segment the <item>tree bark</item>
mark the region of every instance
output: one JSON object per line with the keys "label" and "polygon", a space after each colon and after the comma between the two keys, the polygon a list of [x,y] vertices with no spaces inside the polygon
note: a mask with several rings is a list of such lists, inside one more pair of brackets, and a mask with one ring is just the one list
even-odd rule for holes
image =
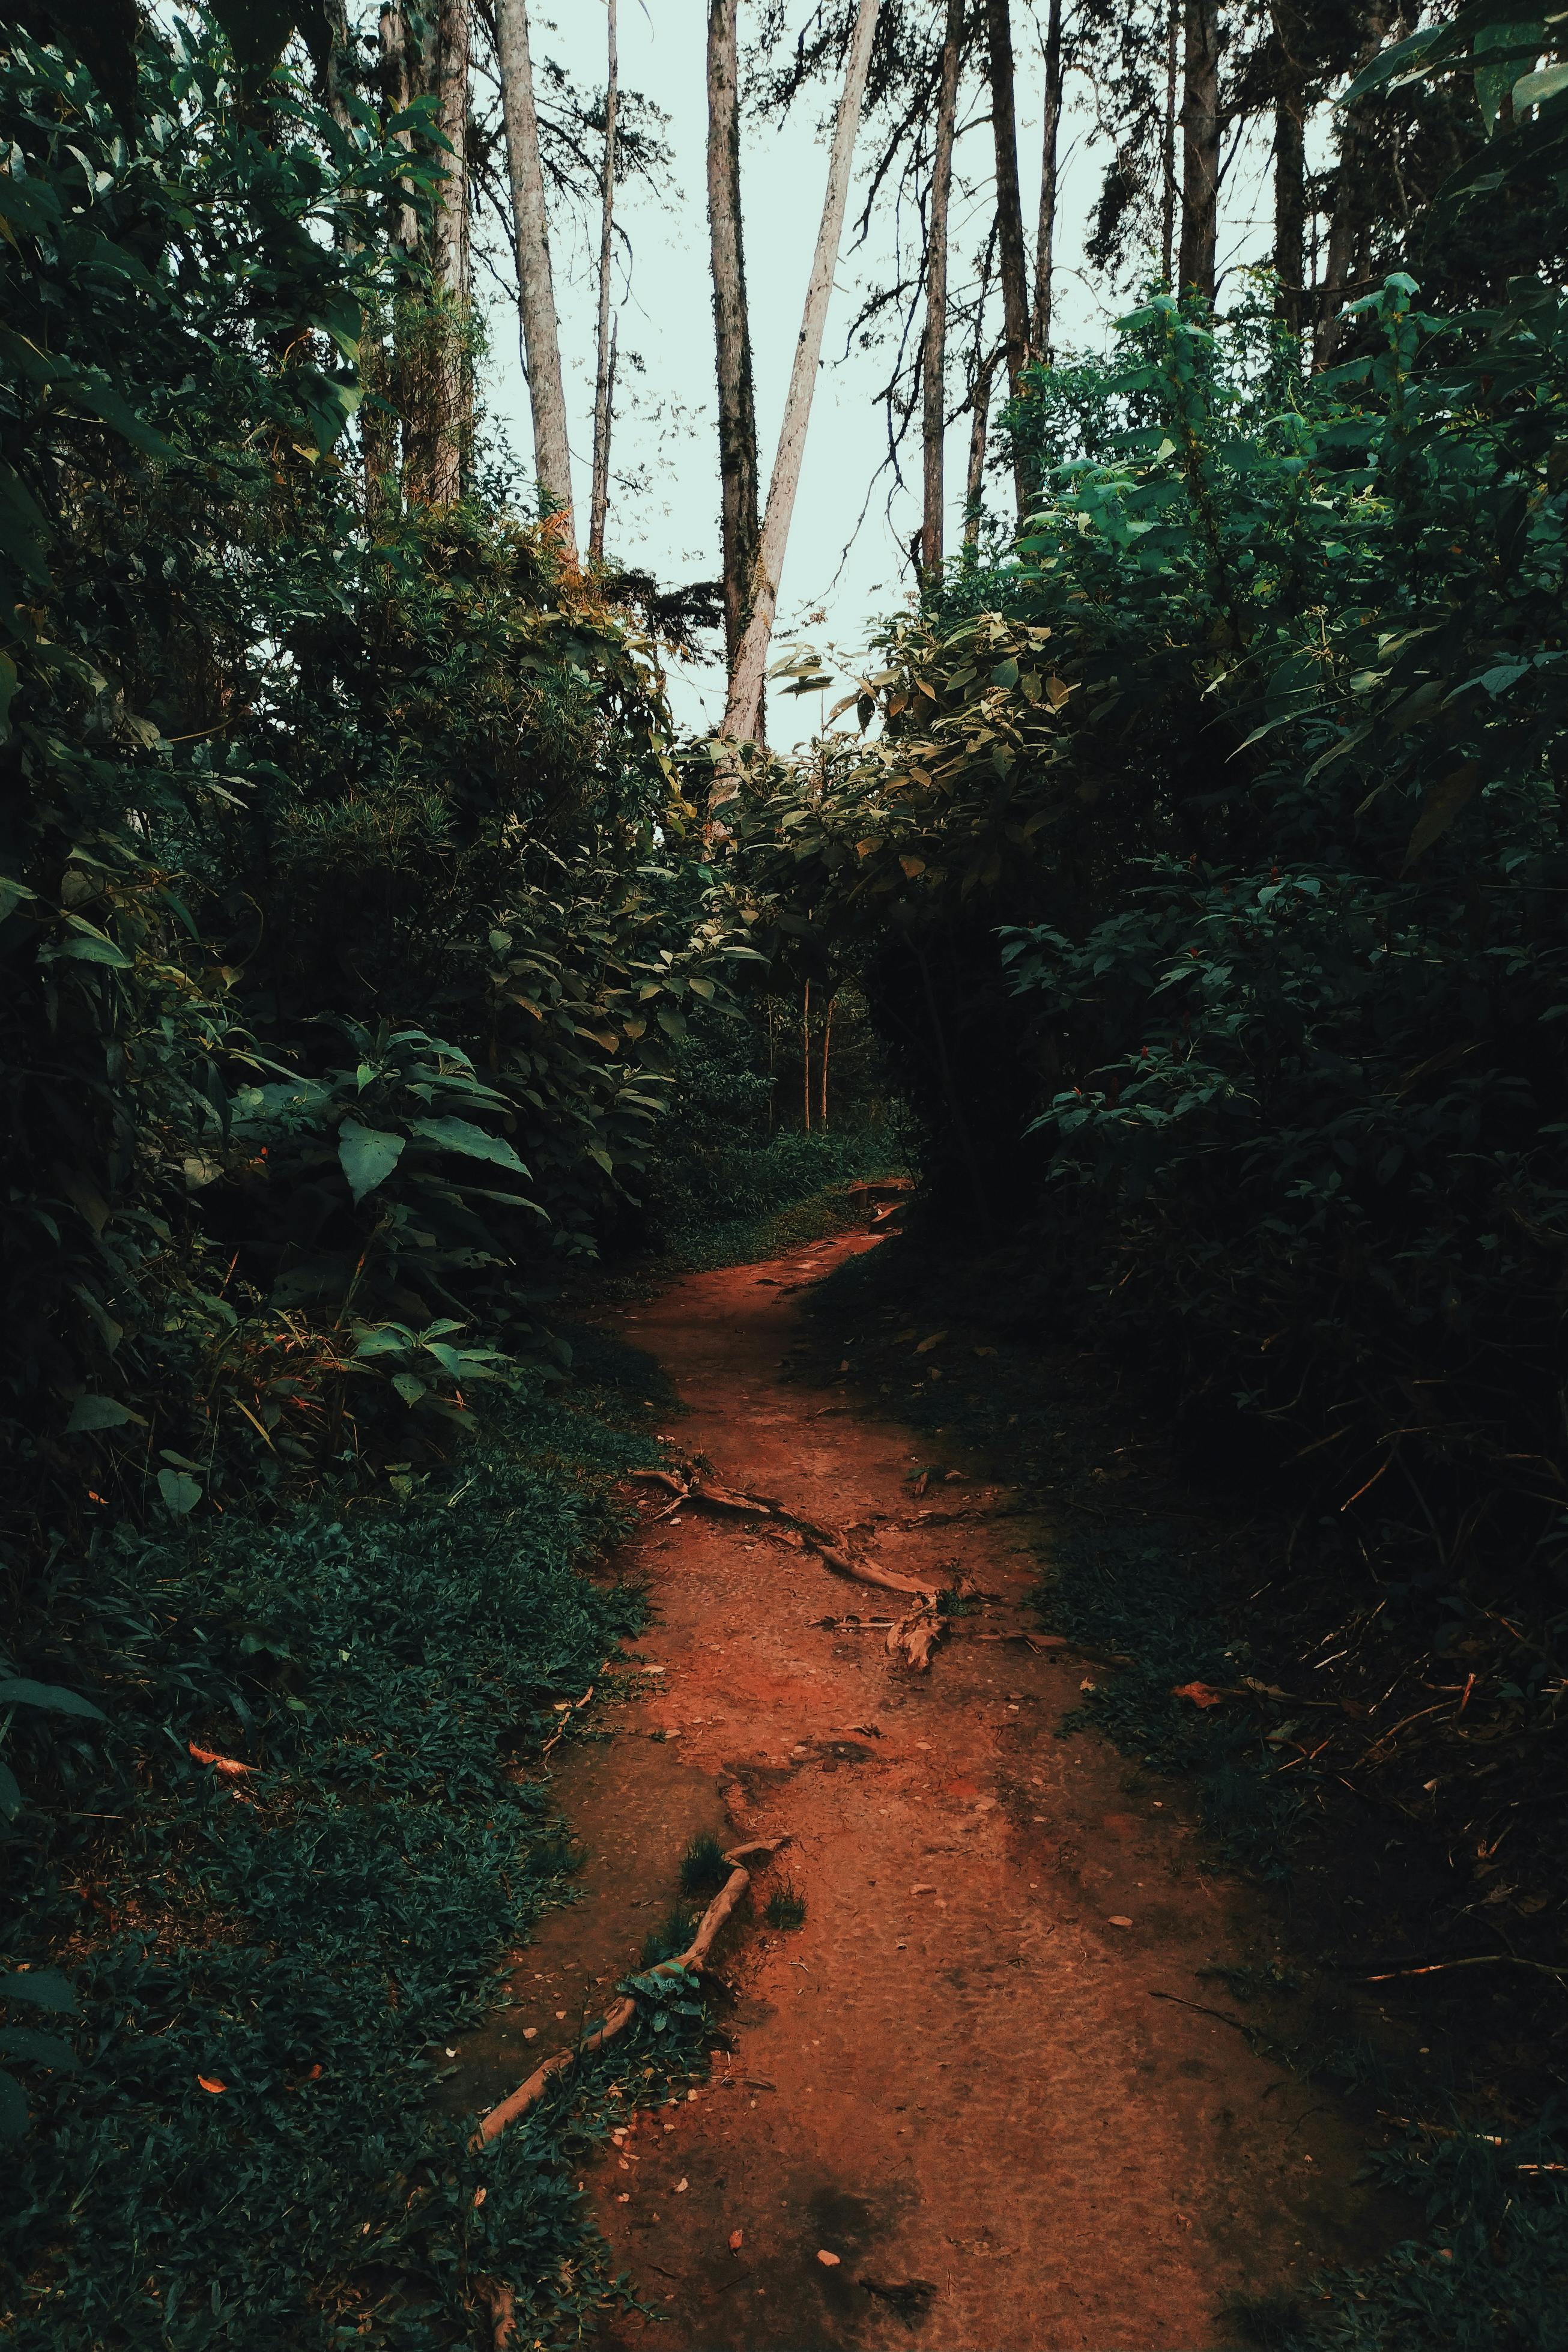
{"label": "tree bark", "polygon": [[[1367,141],[1363,110],[1368,101],[1344,111],[1341,124],[1339,163],[1314,338],[1315,366],[1322,371],[1332,364],[1342,328],[1339,311],[1348,289],[1355,256],[1366,237],[1368,204]],[[1387,0],[1368,0],[1363,11],[1363,37],[1354,70],[1358,74],[1371,62],[1384,44],[1388,24]]]}
{"label": "tree bark", "polygon": [[497,0],[497,52],[511,186],[524,357],[533,416],[537,480],[541,504],[550,515],[553,533],[570,562],[576,564],[570,446],[529,40],[527,0]]}
{"label": "tree bark", "polygon": [[[751,577],[749,609],[734,668],[721,735],[731,740],[756,740],[759,733],[763,689],[780,577],[801,467],[833,277],[839,255],[856,136],[880,0],[861,0],[834,131],[822,215],[763,522]],[[732,788],[716,798],[732,796]]]}
{"label": "tree bark", "polygon": [[596,354],[596,380],[589,545],[590,559],[602,560],[608,502],[614,362],[612,340],[611,304],[618,100],[617,0],[606,0],[608,25],[608,54]]}
{"label": "tree bark", "polygon": [[1277,284],[1275,315],[1292,336],[1299,336],[1303,321],[1307,201],[1304,129],[1306,110],[1305,79],[1293,49],[1294,22],[1286,10],[1275,9],[1275,37],[1279,52],[1275,101],[1274,197],[1274,267]]}
{"label": "tree bark", "polygon": [[1044,58],[1045,77],[1041,182],[1030,341],[1035,358],[1047,364],[1051,361],[1053,301],[1054,231],[1057,207],[1060,131],[1063,93],[1062,0],[1050,0]]}
{"label": "tree bark", "polygon": [[[995,165],[998,269],[1003,297],[1005,354],[1009,396],[1016,396],[1029,355],[1030,318],[1026,257],[1018,164],[1013,57],[1009,0],[987,0],[988,68],[990,84]],[[1019,522],[1025,519],[1032,495],[1032,468],[1021,454],[1015,458],[1015,486]]]}
{"label": "tree bark", "polygon": [[1179,276],[1181,290],[1212,304],[1217,291],[1218,205],[1221,133],[1218,91],[1220,41],[1218,0],[1186,0],[1184,34],[1183,173]]}
{"label": "tree bark", "polygon": [[747,595],[759,538],[759,472],[740,199],[737,31],[737,0],[710,0],[707,41],[707,190],[718,394],[722,556],[727,675],[732,678],[747,614]]}
{"label": "tree bark", "polygon": [[971,551],[977,546],[981,514],[985,460],[988,447],[989,406],[995,369],[1002,354],[994,351],[977,364],[970,394],[971,429],[967,469],[964,543]]}
{"label": "tree bark", "polygon": [[1166,91],[1162,142],[1162,282],[1168,292],[1173,288],[1176,256],[1176,180],[1177,65],[1179,0],[1166,0]]}
{"label": "tree bark", "polygon": [[966,11],[965,0],[947,0],[932,175],[927,241],[926,311],[922,357],[924,511],[920,547],[922,577],[929,583],[940,578],[944,552],[946,363],[947,310],[948,225],[957,93]]}
{"label": "tree bark", "polygon": [[468,333],[471,299],[471,217],[467,143],[470,95],[472,23],[470,0],[441,0],[435,28],[434,62],[438,127],[453,152],[441,157],[443,173],[434,203],[432,267],[433,292],[426,417],[422,419],[428,443],[420,487],[433,505],[452,505],[462,496],[471,433],[471,367]]}

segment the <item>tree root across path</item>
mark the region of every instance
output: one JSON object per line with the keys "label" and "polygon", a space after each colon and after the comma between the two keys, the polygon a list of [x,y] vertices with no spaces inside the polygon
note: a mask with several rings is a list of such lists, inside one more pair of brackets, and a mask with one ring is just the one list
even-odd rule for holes
{"label": "tree root across path", "polygon": [[726,1486],[688,1464],[675,1469],[648,1469],[631,1472],[632,1478],[668,1486],[675,1499],[653,1515],[654,1521],[670,1517],[687,1503],[773,1518],[787,1539],[795,1538],[816,1552],[830,1571],[855,1581],[912,1597],[919,1604],[894,1624],[884,1645],[890,1656],[903,1656],[915,1671],[928,1671],[932,1653],[946,1631],[936,1588],[883,1569],[851,1553],[847,1538],[791,1513],[777,1501]]}
{"label": "tree root across path", "polygon": [[[565,2074],[582,2057],[592,2054],[623,2032],[636,2015],[637,2002],[630,1995],[612,2006],[600,2027],[578,2043],[546,2059],[520,2086],[482,2117],[472,2144],[476,2149],[490,2143],[536,2105],[556,2076]],[[755,1842],[732,1849],[722,1857],[731,1867],[727,1882],[705,1910],[690,1946],[682,1953],[643,1972],[650,1977],[673,1978],[701,1969],[718,1933],[747,1889],[751,1874],[745,1864],[760,1857],[769,1859],[790,1842],[787,1833],[770,1840]]]}

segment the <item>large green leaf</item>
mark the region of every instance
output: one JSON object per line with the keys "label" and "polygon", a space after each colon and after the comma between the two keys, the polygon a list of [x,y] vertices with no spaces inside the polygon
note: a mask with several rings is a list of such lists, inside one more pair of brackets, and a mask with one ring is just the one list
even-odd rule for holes
{"label": "large green leaf", "polygon": [[177,1517],[188,1515],[201,1499],[202,1488],[198,1480],[186,1473],[166,1467],[159,1472],[157,1481],[160,1494],[167,1509]]}
{"label": "large green leaf", "polygon": [[411,1122],[413,1135],[442,1149],[496,1164],[525,1176],[528,1173],[509,1142],[468,1121],[453,1116]]}
{"label": "large green leaf", "polygon": [[64,1687],[23,1677],[13,1677],[0,1680],[0,1706],[26,1706],[46,1711],[100,1721],[105,1719],[102,1710],[82,1695]]}
{"label": "large green leaf", "polygon": [[405,1139],[386,1131],[371,1129],[355,1119],[345,1119],[339,1130],[339,1158],[356,1203],[376,1189],[392,1172],[405,1147]]}
{"label": "large green leaf", "polygon": [[0,2054],[29,2061],[63,2072],[79,2071],[80,2062],[73,2049],[60,2037],[29,2026],[0,2027]]}
{"label": "large green leaf", "polygon": [[67,1424],[66,1434],[89,1433],[133,1423],[146,1426],[146,1419],[116,1398],[83,1394],[77,1399]]}
{"label": "large green leaf", "polygon": [[19,2001],[58,2014],[75,2014],[78,2006],[78,1996],[72,1985],[59,1969],[53,1967],[0,1974],[0,1998],[7,2001]]}

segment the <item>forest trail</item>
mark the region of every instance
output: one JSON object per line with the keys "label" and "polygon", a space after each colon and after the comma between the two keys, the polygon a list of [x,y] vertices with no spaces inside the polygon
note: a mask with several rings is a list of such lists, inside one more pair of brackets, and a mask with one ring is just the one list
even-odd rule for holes
{"label": "forest trail", "polygon": [[[913,2346],[940,2352],[1202,2352],[1231,2339],[1218,2314],[1229,2295],[1270,2294],[1371,2250],[1359,2136],[1308,2081],[1255,2053],[1240,2032],[1184,2002],[1233,2006],[1198,1970],[1236,1960],[1268,1930],[1259,1903],[1204,1861],[1180,1787],[1138,1778],[1097,1734],[1056,1730],[1095,1664],[1048,1637],[1040,1649],[997,1636],[1039,1624],[1026,1605],[1042,1528],[966,1475],[913,1499],[911,1433],[779,1375],[798,1286],[866,1243],[857,1235],[763,1265],[694,1275],[616,1321],[666,1368],[686,1408],[670,1433],[725,1480],[833,1528],[860,1527],[881,1564],[944,1587],[967,1573],[988,1600],[955,1623],[924,1675],[887,1657],[883,1634],[820,1622],[890,1617],[889,1600],[731,1512],[685,1507],[647,1523],[625,1564],[648,1579],[654,1617],[635,1648],[664,1671],[605,1721],[612,1738],[564,1751],[555,1784],[564,1812],[590,1852],[581,1903],[551,1916],[519,1964],[513,2008],[464,2058],[464,2099],[497,2096],[602,2002],[670,1902],[685,1842],[710,1827],[730,1843],[789,1832],[792,1842],[717,1953],[738,2000],[718,2014],[736,2047],[675,2115],[656,2108],[584,2173],[618,2261],[667,2317],[615,2321],[606,2342],[699,2352]],[[761,1910],[780,1876],[806,1898],[804,1927],[769,1931]]]}

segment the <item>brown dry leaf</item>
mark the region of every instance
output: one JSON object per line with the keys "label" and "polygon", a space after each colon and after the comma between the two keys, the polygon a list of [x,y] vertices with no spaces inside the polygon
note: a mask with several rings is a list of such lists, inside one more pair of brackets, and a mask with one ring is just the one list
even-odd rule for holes
{"label": "brown dry leaf", "polygon": [[1107,1925],[1124,1929],[1133,1927],[1134,1923],[1132,1918],[1124,1915],[1109,1915]]}
{"label": "brown dry leaf", "polygon": [[934,1333],[918,1342],[915,1352],[921,1354],[927,1352],[941,1343],[948,1335],[946,1330]]}
{"label": "brown dry leaf", "polygon": [[225,2093],[228,2086],[220,2079],[198,2074],[197,2080],[200,2087],[211,2095],[221,2095]]}
{"label": "brown dry leaf", "polygon": [[222,1778],[234,1780],[252,1773],[256,1768],[245,1762],[231,1759],[204,1748],[193,1742],[187,1742],[188,1751],[193,1759],[200,1763],[212,1766]]}
{"label": "brown dry leaf", "polygon": [[1220,1704],[1225,1696],[1225,1692],[1197,1681],[1173,1687],[1172,1695],[1187,1699],[1199,1707],[1207,1707]]}
{"label": "brown dry leaf", "polygon": [[840,2266],[841,2259],[838,2254],[828,2250],[819,2249],[816,2257],[819,2263],[828,2267],[835,2267]]}
{"label": "brown dry leaf", "polygon": [[744,2242],[744,2231],[738,2229],[734,2231],[729,2234],[728,2244],[732,2252],[739,2252]]}

